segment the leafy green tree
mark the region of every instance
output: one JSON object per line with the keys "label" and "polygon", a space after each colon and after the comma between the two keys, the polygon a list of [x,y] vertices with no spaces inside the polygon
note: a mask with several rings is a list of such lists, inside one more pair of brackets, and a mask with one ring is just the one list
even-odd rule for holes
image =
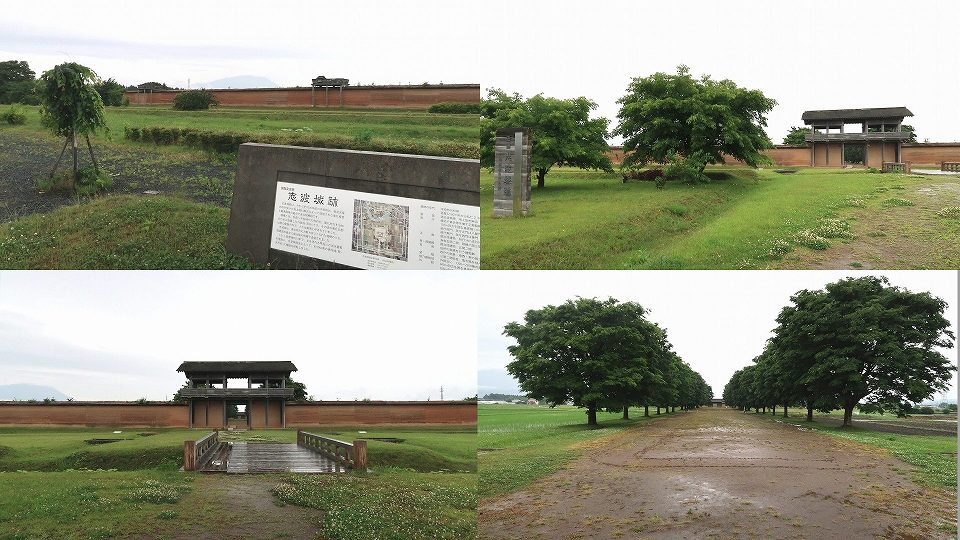
{"label": "leafy green tree", "polygon": [[112,78],[100,81],[94,86],[100,96],[102,101],[105,106],[120,106],[124,104],[124,97],[125,87]]}
{"label": "leafy green tree", "polygon": [[557,306],[551,305],[526,312],[523,323],[511,322],[505,326],[504,334],[515,339],[517,343],[507,348],[514,359],[506,368],[518,381],[523,391],[532,397],[556,404],[571,402],[576,406],[586,408],[588,425],[597,425],[597,411],[614,403],[623,404],[637,399],[630,387],[641,384],[649,374],[647,357],[652,351],[650,323],[644,319],[645,308],[633,302],[621,303],[612,298],[605,300],[578,298]]}
{"label": "leafy green tree", "polygon": [[618,114],[619,124],[612,133],[624,137],[625,166],[641,166],[649,162],[662,163],[674,161],[681,156],[699,169],[700,176],[708,163],[722,163],[725,154],[736,158],[753,167],[769,161],[762,151],[772,146],[764,130],[767,124],[766,114],[776,105],[776,101],[765,96],[761,91],[742,88],[729,80],[715,81],[707,75],[697,79],[691,76],[688,67],[680,65],[675,76],[661,72],[649,76],[633,78],[624,96],[617,101],[621,107]]}
{"label": "leafy green tree", "polygon": [[812,129],[808,127],[798,127],[794,126],[789,129],[788,135],[784,137],[782,144],[786,145],[803,146],[807,145],[805,138],[805,136],[812,133]]}
{"label": "leafy green tree", "polygon": [[294,393],[292,399],[294,401],[308,401],[308,396],[306,387],[304,383],[298,382],[294,380],[290,377],[287,377],[285,383],[285,388],[294,388]]}
{"label": "leafy green tree", "polygon": [[590,112],[598,106],[585,97],[569,99],[550,98],[539,94],[528,99],[516,94],[509,96],[501,90],[495,89],[489,92],[482,105],[483,115],[481,119],[481,165],[489,167],[494,166],[496,130],[501,128],[530,127],[532,140],[531,169],[536,172],[538,189],[545,186],[545,177],[553,166],[565,166],[612,171],[612,165],[606,153],[609,148],[606,138],[609,120],[605,118],[590,118]]}
{"label": "leafy green tree", "polygon": [[853,408],[862,402],[876,410],[899,410],[913,402],[920,402],[939,390],[944,390],[955,368],[938,349],[952,347],[954,337],[943,314],[947,303],[927,293],[915,293],[890,285],[886,278],[871,277],[849,278],[827,285],[824,291],[799,291],[792,299],[794,306],[783,309],[775,339],[779,339],[778,351],[794,348],[806,372],[800,379],[818,408],[842,407],[844,411],[843,427],[851,426]]}
{"label": "leafy green tree", "polygon": [[0,63],[0,103],[6,104],[13,103],[34,104],[38,102],[35,90],[35,74],[26,61],[9,60]]}
{"label": "leafy green tree", "polygon": [[73,153],[73,175],[75,183],[79,178],[77,135],[83,135],[86,139],[87,145],[94,168],[99,169],[89,140],[89,134],[101,128],[106,129],[104,114],[103,103],[95,87],[99,79],[95,72],[84,66],[72,62],[58,65],[41,75],[39,83],[41,121],[57,135],[66,138],[64,146],[51,174],[52,178],[62,158],[68,144],[72,143]]}

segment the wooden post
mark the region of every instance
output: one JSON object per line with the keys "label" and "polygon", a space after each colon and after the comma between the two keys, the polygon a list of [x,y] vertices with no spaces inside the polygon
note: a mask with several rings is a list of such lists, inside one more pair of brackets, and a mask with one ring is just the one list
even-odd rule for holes
{"label": "wooden post", "polygon": [[367,440],[356,440],[353,442],[354,448],[354,469],[366,471],[368,466],[367,445]]}
{"label": "wooden post", "polygon": [[195,441],[189,440],[184,442],[184,471],[194,471],[196,467],[195,454]]}

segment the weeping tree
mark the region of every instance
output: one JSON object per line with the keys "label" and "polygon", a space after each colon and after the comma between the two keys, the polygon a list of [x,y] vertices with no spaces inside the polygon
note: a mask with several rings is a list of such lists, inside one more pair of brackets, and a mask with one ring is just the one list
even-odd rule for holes
{"label": "weeping tree", "polygon": [[101,81],[91,69],[76,63],[69,62],[61,64],[41,74],[39,87],[42,123],[57,135],[65,137],[64,145],[50,175],[52,179],[68,146],[72,144],[73,160],[73,179],[76,184],[79,178],[78,157],[78,136],[84,136],[94,169],[99,172],[99,168],[88,135],[100,128],[106,129],[103,102],[95,86]]}

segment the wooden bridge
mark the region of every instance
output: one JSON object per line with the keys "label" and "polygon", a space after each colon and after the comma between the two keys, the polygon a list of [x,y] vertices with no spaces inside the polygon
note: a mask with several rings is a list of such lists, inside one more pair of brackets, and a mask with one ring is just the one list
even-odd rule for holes
{"label": "wooden bridge", "polygon": [[284,472],[307,473],[341,473],[353,469],[367,470],[366,440],[359,440],[349,443],[318,435],[299,431],[296,443],[275,443],[238,441],[232,442],[220,440],[219,432],[215,431],[196,441],[184,441],[184,471],[232,473],[236,474],[251,473],[280,473]]}

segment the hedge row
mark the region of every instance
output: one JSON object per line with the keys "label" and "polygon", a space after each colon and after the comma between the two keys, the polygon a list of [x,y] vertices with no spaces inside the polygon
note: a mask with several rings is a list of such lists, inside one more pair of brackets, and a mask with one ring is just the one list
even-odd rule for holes
{"label": "hedge row", "polygon": [[281,134],[214,131],[189,128],[161,127],[124,127],[124,137],[130,140],[165,145],[181,145],[211,151],[229,153],[236,152],[240,144],[248,142],[357,150],[479,159],[479,144],[434,142],[401,141],[302,134]]}
{"label": "hedge row", "polygon": [[481,103],[465,103],[441,102],[430,106],[427,111],[431,113],[448,114],[481,114]]}

